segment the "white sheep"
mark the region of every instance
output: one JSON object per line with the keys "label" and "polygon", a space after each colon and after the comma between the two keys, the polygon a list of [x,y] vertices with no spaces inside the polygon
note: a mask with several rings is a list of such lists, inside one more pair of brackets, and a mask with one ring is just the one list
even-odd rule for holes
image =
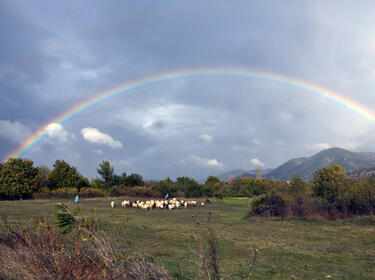
{"label": "white sheep", "polygon": [[111,207],[114,208],[115,204],[115,202],[113,200],[111,203]]}

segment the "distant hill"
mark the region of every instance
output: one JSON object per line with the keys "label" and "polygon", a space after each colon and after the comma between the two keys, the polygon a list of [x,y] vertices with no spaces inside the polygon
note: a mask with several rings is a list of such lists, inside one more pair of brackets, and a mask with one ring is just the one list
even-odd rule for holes
{"label": "distant hill", "polygon": [[356,153],[339,148],[331,148],[322,151],[310,157],[306,157],[293,159],[290,160],[268,173],[263,177],[269,178],[273,178],[281,180],[289,180],[292,175],[297,175],[303,178],[308,179],[312,177],[313,172],[318,169],[330,166],[334,164],[339,164],[349,173],[357,170],[375,168],[375,153],[367,152]]}
{"label": "distant hill", "polygon": [[[247,177],[256,177],[256,169],[252,170],[247,170],[238,169],[234,170],[230,170],[232,171],[221,173],[213,176],[219,177],[218,178],[223,181],[228,181],[229,176],[233,176],[234,179],[238,178]],[[268,174],[272,169],[263,169],[261,170],[262,176]]]}
{"label": "distant hill", "polygon": [[370,167],[372,168],[367,168],[358,170],[351,172],[348,173],[348,176],[353,179],[360,179],[371,178],[375,178],[375,167]]}

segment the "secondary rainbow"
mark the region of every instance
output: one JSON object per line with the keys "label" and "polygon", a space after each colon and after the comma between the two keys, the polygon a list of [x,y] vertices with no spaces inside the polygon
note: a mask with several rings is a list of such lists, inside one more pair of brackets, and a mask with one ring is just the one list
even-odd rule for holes
{"label": "secondary rainbow", "polygon": [[294,78],[268,72],[253,71],[244,69],[219,69],[199,69],[187,70],[169,73],[165,73],[126,83],[99,94],[77,105],[60,115],[50,121],[28,138],[5,158],[4,161],[12,157],[20,157],[22,156],[44,138],[53,127],[51,124],[56,123],[61,124],[65,123],[82,112],[98,104],[116,96],[139,88],[147,87],[172,80],[185,79],[189,79],[197,77],[217,77],[221,76],[228,77],[241,77],[262,80],[285,85],[300,89],[304,92],[310,93],[321,96],[334,101],[362,115],[371,121],[375,121],[375,112],[356,102],[338,93],[314,84]]}

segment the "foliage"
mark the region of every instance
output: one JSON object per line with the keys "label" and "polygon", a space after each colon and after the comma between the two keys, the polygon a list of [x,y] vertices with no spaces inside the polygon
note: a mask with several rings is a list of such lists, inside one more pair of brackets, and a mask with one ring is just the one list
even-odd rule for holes
{"label": "foliage", "polygon": [[307,189],[308,189],[308,185],[301,177],[297,176],[292,176],[292,178],[290,182],[289,190],[288,190],[290,194],[297,194],[306,193]]}
{"label": "foliage", "polygon": [[103,160],[99,165],[98,169],[97,167],[97,172],[101,175],[102,179],[102,183],[101,187],[107,190],[109,190],[112,185],[114,178],[114,170],[109,161],[107,161]]}
{"label": "foliage", "polygon": [[132,173],[126,177],[125,185],[130,187],[139,186],[143,186],[144,184],[144,182],[142,176],[136,173]]}
{"label": "foliage", "polygon": [[81,188],[78,194],[79,194],[80,197],[85,198],[99,197],[103,197],[108,196],[108,192],[107,192],[103,190],[90,187],[84,187],[86,188]]}
{"label": "foliage", "polygon": [[47,188],[43,188],[33,195],[33,198],[41,199],[46,198],[56,197],[57,198],[68,198],[72,199],[77,194],[82,198],[103,197],[108,196],[108,194],[105,190],[89,187],[84,187],[86,188],[81,188],[79,191],[75,188],[60,188],[51,190]]}
{"label": "foliage", "polygon": [[33,167],[33,163],[31,160],[18,158],[11,158],[3,164],[0,170],[0,199],[9,199],[30,198],[34,192],[36,192],[40,187],[40,176],[37,168]]}
{"label": "foliage", "polygon": [[346,181],[345,174],[345,170],[339,165],[335,164],[327,168],[323,168],[318,170],[313,174],[312,187],[313,194],[317,197],[322,198],[326,200],[330,203],[334,203],[337,199],[339,194],[340,189],[344,187]]}
{"label": "foliage", "polygon": [[82,187],[87,185],[88,183],[87,179],[80,175],[75,167],[71,166],[63,160],[56,160],[55,164],[53,169],[48,176],[47,181],[48,188],[52,190],[60,188],[75,188],[78,190]]}
{"label": "foliage", "polygon": [[151,188],[144,186],[133,187],[134,194],[137,196],[146,197],[160,197],[162,196],[160,192],[151,189]]}
{"label": "foliage", "polygon": [[203,194],[206,196],[212,197],[215,196],[227,196],[229,190],[225,182],[222,181],[218,178],[214,176],[209,176],[206,180],[206,181],[203,187]]}
{"label": "foliage", "polygon": [[60,234],[65,234],[69,233],[73,230],[76,223],[76,219],[74,217],[75,213],[72,212],[65,204],[61,203],[57,203],[56,206],[56,225],[60,230]]}
{"label": "foliage", "polygon": [[202,188],[200,184],[193,179],[188,177],[178,177],[176,180],[176,185],[178,186],[178,190],[184,193],[186,197],[198,197],[202,196]]}
{"label": "foliage", "polygon": [[40,186],[41,188],[45,188],[48,187],[47,182],[48,177],[51,171],[50,170],[47,166],[40,166],[36,168],[38,168],[38,172],[40,177]]}
{"label": "foliage", "polygon": [[272,192],[271,193],[263,195],[258,196],[257,198],[252,201],[250,209],[247,217],[253,216],[272,217],[282,217],[286,216],[287,212],[287,206],[285,201],[283,197],[279,194]]}
{"label": "foliage", "polygon": [[101,176],[102,179],[96,179],[95,184],[98,187],[108,190],[113,186],[118,185],[124,185],[129,187],[142,186],[144,185],[144,181],[141,175],[136,173],[131,173],[128,177],[124,171],[121,175],[114,174],[114,168],[111,166],[109,161],[103,160],[99,165],[97,171]]}
{"label": "foliage", "polygon": [[127,186],[123,185],[116,185],[111,188],[110,193],[111,196],[131,196],[135,195],[135,191],[131,188]]}

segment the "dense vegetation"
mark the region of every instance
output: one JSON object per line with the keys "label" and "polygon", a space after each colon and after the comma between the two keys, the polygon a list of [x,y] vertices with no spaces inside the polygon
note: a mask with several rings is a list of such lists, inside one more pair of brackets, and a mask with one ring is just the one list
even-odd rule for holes
{"label": "dense vegetation", "polygon": [[253,178],[249,177],[235,179],[228,182],[224,182],[213,176],[209,176],[203,185],[188,177],[178,177],[175,182],[169,178],[158,181],[144,181],[141,175],[134,173],[128,175],[124,172],[120,175],[115,174],[113,168],[107,160],[99,164],[97,171],[101,177],[89,180],[79,173],[76,168],[61,160],[56,160],[53,171],[44,166],[34,167],[32,161],[26,159],[16,158],[0,164],[0,198],[9,200],[30,198],[63,197],[72,197],[77,194],[84,197],[121,196],[156,197],[163,197],[167,194],[174,197],[254,197],[248,216],[269,216],[319,217],[331,219],[344,218],[356,215],[372,215],[375,211],[375,179],[371,178],[357,180],[346,176],[344,169],[339,164],[317,170],[310,181],[306,181],[295,175],[291,181],[283,181]]}

